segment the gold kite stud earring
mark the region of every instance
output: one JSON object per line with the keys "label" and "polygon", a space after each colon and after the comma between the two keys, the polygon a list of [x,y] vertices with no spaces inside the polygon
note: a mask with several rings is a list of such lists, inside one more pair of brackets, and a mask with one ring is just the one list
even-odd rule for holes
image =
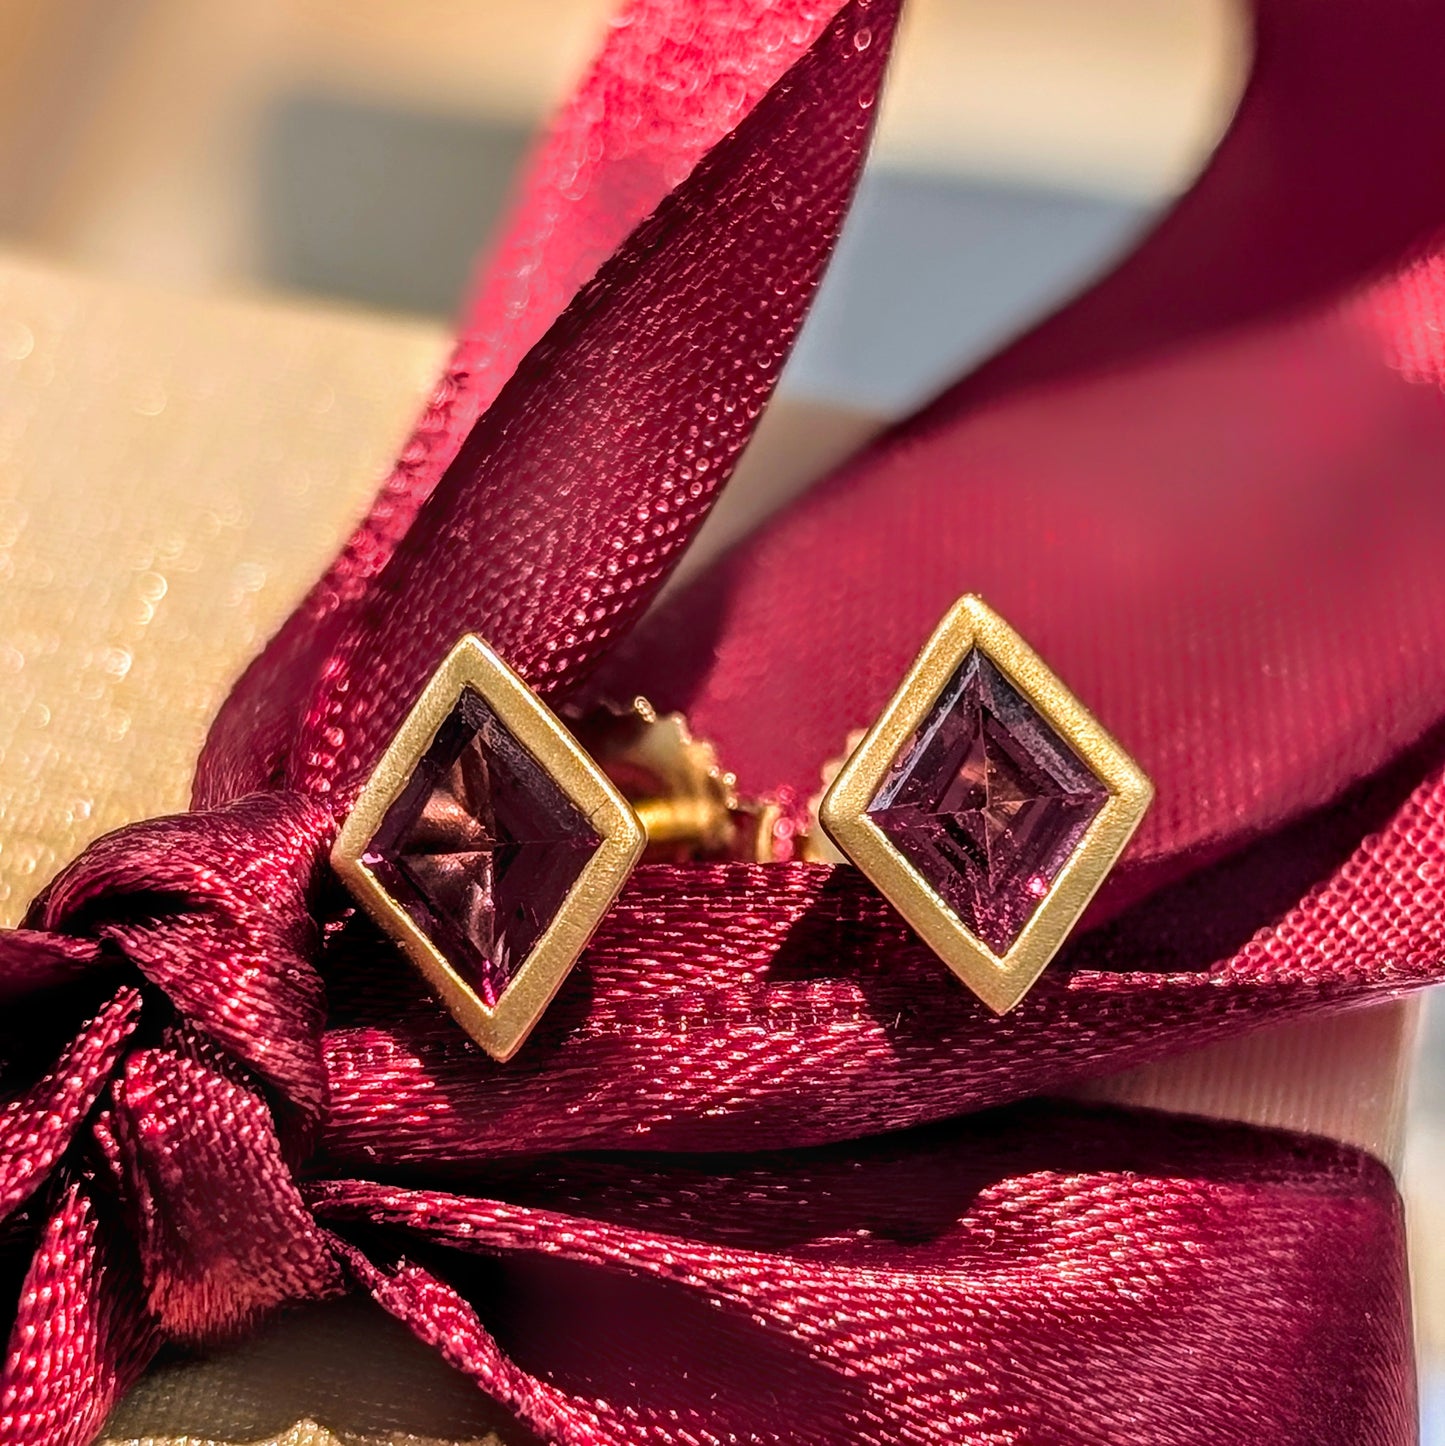
{"label": "gold kite stud earring", "polygon": [[859,868],[931,948],[987,1006],[1001,1014],[1019,1002],[1053,958],[1135,831],[1152,799],[1153,787],[1141,770],[1002,618],[974,595],[957,602],[934,632],[884,711],[841,767],[818,806],[820,826],[846,858]]}
{"label": "gold kite stud earring", "polygon": [[551,710],[483,641],[468,635],[448,654],[384,754],[341,829],[332,852],[333,868],[368,914],[398,943],[466,1033],[493,1057],[504,1062],[517,1051],[565,979],[644,851],[647,833],[632,806]]}

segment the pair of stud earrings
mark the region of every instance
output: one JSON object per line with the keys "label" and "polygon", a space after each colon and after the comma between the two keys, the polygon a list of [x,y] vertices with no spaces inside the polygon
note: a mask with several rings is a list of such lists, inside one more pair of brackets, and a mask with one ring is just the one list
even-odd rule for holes
{"label": "pair of stud earrings", "polygon": [[[340,831],[331,857],[335,871],[374,920],[397,942],[466,1032],[498,1061],[510,1058],[525,1041],[644,853],[684,848],[689,839],[716,850],[739,836],[725,781],[715,768],[670,767],[691,746],[676,722],[641,712],[597,733],[597,758],[483,641],[468,635],[447,656],[387,749]],[[1060,947],[1137,827],[1153,795],[1146,776],[1013,630],[980,599],[969,594],[946,614],[879,717],[836,773],[817,807],[817,823],[843,857],[858,867],[940,959],[992,1010],[1003,1014],[1022,998]],[[754,846],[767,831],[752,814]]]}

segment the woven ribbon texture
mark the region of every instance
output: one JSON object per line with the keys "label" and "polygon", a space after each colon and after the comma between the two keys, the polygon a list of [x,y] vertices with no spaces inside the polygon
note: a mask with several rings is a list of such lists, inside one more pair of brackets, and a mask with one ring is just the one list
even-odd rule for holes
{"label": "woven ribbon texture", "polygon": [[[1018,1100],[1241,1029],[1401,994],[1445,975],[1445,579],[1445,257],[1433,249],[1445,223],[1445,13],[1409,0],[1256,0],[1256,68],[1232,129],[1194,189],[1111,277],[814,487],[687,588],[649,607],[749,440],[829,255],[862,162],[899,7],[895,0],[634,0],[531,165],[508,226],[476,282],[451,366],[369,518],[227,701],[198,766],[192,812],[103,838],[59,875],[0,946],[0,1260],[15,1318],[0,1383],[0,1440],[20,1446],[83,1444],[160,1346],[223,1340],[288,1303],[363,1289],[548,1442],[900,1442],[1407,1446],[1414,1410],[1399,1201],[1385,1168],[1349,1147],[1218,1124]],[[556,705],[639,692],[689,713],[753,794],[796,798],[881,705],[940,613],[963,590],[982,590],[1021,630],[1155,778],[1159,802],[1079,936],[1020,1008],[999,1020],[971,1000],[852,869],[796,864],[640,868],[524,1053],[505,1067],[486,1061],[340,894],[324,864],[337,823],[430,672],[462,632],[479,632]]]}

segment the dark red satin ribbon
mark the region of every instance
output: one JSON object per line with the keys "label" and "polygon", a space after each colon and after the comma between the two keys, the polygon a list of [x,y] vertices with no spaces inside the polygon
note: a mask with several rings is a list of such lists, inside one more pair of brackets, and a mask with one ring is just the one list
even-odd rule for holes
{"label": "dark red satin ribbon", "polygon": [[[641,870],[525,1054],[504,1069],[486,1063],[335,893],[322,866],[334,821],[431,667],[461,631],[479,630],[554,699],[570,695],[642,613],[733,464],[769,391],[848,202],[896,6],[660,0],[634,5],[546,148],[476,300],[446,382],[369,520],[219,716],[196,779],[197,815],[132,828],[89,849],[0,943],[0,1053],[12,1097],[0,1122],[0,1244],[20,1280],[0,1421],[20,1446],[86,1441],[161,1338],[206,1341],[281,1304],[361,1284],[548,1440],[573,1441],[1283,1442],[1399,1446],[1413,1434],[1399,1211],[1387,1172],[1353,1150],[1258,1131],[1056,1107],[887,1136],[1234,1030],[1413,989],[1442,975],[1439,617],[1441,275],[1425,264],[1339,307],[1337,297],[1424,244],[1440,217],[1425,187],[1441,105],[1424,56],[1441,53],[1445,21],[1416,4],[1260,0],[1259,67],[1234,130],[1195,193],[1113,280],[793,508],[607,660],[609,682],[687,702],[754,789],[802,786],[886,692],[941,606],[966,587],[985,587],[1161,783],[1159,807],[1099,918],[1019,1012],[997,1021],[974,1005],[850,871],[797,866]],[[1371,201],[1343,216],[1306,183],[1324,154],[1337,191]],[[466,1196],[386,1183],[422,1172],[468,1186]],[[1385,184],[1363,172],[1386,137],[1399,166]],[[554,326],[557,308],[633,232]]]}
{"label": "dark red satin ribbon", "polygon": [[[328,1224],[392,1229],[391,1257],[376,1251],[359,1269],[382,1304],[478,1376],[549,1439],[583,1441],[1088,1443],[1405,1442],[1413,1432],[1407,1296],[1398,1244],[1400,1207],[1386,1169],[1353,1150],[1269,1132],[1059,1104],[1030,1107],[841,1150],[736,1157],[560,1159],[504,1178],[505,1199],[468,1197],[354,1182],[323,1186],[312,1199]],[[471,1253],[497,1261],[463,1306],[436,1275]],[[422,1244],[444,1248],[425,1260],[411,1253]]]}

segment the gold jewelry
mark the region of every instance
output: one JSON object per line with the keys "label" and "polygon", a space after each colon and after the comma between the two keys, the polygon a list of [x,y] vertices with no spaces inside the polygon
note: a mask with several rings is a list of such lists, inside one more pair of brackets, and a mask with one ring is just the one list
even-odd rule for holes
{"label": "gold jewelry", "polygon": [[658,714],[646,698],[637,697],[627,709],[603,705],[570,722],[576,737],[635,810],[647,833],[646,861],[672,863],[735,860],[772,863],[778,857],[777,827],[781,810],[779,804],[740,799],[735,776],[722,767],[712,743],[694,736],[681,712]]}
{"label": "gold jewelry", "polygon": [[510,1058],[535,1026],[643,853],[647,835],[634,809],[553,712],[485,643],[468,635],[447,656],[390,744],[343,826],[332,851],[332,867],[372,918],[399,944],[467,1034],[498,1061]]}
{"label": "gold jewelry", "polygon": [[1001,1014],[1019,1001],[1057,951],[1140,822],[1153,793],[1144,774],[1007,624],[978,598],[967,595],[945,617],[881,715],[836,772],[817,809],[823,833],[796,836],[780,803],[744,803],[709,743],[694,738],[680,714],[659,715],[641,698],[628,709],[600,709],[575,722],[576,736],[481,639],[463,637],[431,679],[361,792],[333,847],[332,866],[366,911],[398,943],[467,1033],[498,1060],[510,1059],[535,1025],[639,861],[776,860],[786,837],[789,857],[827,859],[827,840],[858,866],[931,948],[990,1007]]}
{"label": "gold jewelry", "polygon": [[332,867],[367,913],[395,940],[468,1035],[497,1060],[510,1059],[533,1029],[643,854],[654,862],[770,857],[773,810],[740,805],[733,777],[720,768],[711,745],[693,738],[680,714],[659,715],[640,697],[627,710],[601,708],[574,722],[575,735],[483,641],[468,635],[445,658],[364,786],[332,849]]}
{"label": "gold jewelry", "polygon": [[996,1013],[1017,1004],[1057,952],[1138,826],[1153,796],[1152,785],[1135,763],[1009,626],[978,597],[962,598],[939,625],[877,721],[854,749],[825,792],[818,810],[821,827],[848,859],[854,862],[942,960]]}

